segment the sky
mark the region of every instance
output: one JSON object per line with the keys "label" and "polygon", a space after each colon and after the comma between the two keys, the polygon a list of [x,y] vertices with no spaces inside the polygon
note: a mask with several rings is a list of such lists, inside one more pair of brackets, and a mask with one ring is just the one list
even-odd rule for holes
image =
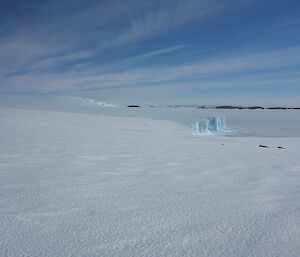
{"label": "sky", "polygon": [[0,2],[0,95],[32,95],[39,96],[52,95],[81,96],[110,101],[126,102],[130,101],[154,103],[245,104],[263,104],[300,105],[300,2],[296,0],[185,0],[122,0],[96,1],[92,0],[46,1],[31,0],[25,1],[13,0]]}

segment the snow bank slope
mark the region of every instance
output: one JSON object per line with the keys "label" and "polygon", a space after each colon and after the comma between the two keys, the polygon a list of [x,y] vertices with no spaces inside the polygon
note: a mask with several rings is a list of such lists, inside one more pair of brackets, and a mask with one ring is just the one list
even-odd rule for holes
{"label": "snow bank slope", "polygon": [[[39,257],[48,256],[118,256],[122,257],[147,256],[231,256],[300,256],[300,217],[300,161],[299,157],[300,139],[195,137],[182,132],[182,128],[174,123],[134,118],[116,118],[70,113],[26,111],[0,108],[0,256],[12,257],[21,256]],[[259,143],[273,148],[258,148]],[[276,149],[279,144],[287,149]]]}

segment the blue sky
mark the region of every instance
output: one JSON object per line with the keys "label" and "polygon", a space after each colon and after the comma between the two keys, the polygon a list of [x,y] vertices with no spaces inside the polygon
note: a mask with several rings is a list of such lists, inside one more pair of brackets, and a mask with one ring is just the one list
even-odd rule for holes
{"label": "blue sky", "polygon": [[0,94],[53,95],[68,95],[93,97],[104,100],[117,101],[135,101],[157,103],[163,102],[174,103],[199,103],[210,104],[221,103],[256,104],[267,103],[297,105],[300,101],[300,1],[242,0],[177,0],[151,1],[129,0],[92,1],[32,1],[2,1],[0,5]]}

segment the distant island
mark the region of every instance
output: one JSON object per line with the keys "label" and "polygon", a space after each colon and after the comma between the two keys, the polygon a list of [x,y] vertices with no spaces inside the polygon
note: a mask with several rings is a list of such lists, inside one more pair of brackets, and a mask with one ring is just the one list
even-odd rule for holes
{"label": "distant island", "polygon": [[[225,105],[221,105],[223,106],[208,107],[204,107],[204,109],[223,109],[238,109],[243,110],[241,109],[254,110],[260,110],[258,109],[265,110],[299,110],[300,108],[298,107],[282,107],[278,106],[274,107],[270,107],[254,106],[237,106]],[[203,109],[203,107],[201,106],[196,108]]]}
{"label": "distant island", "polygon": [[[300,107],[291,107],[275,106],[271,107],[255,106],[245,106],[225,105],[220,105],[214,106],[204,105],[198,106],[200,105],[183,105],[178,104],[174,105],[151,105],[147,107],[154,108],[166,108],[164,107],[173,108],[187,108],[206,109],[213,109],[232,110],[300,110]],[[127,107],[132,108],[136,108],[143,107],[140,105],[134,104],[132,105],[127,105]]]}
{"label": "distant island", "polygon": [[[228,105],[212,106],[208,106],[204,105],[200,106],[194,105],[168,105],[168,107],[173,108],[188,108],[207,109],[228,109],[232,110],[236,109],[241,110],[300,110],[300,107],[283,107],[279,106],[271,107],[253,106],[240,106]],[[155,107],[155,106],[151,106],[151,107]],[[160,107],[158,106],[156,106],[156,107]]]}

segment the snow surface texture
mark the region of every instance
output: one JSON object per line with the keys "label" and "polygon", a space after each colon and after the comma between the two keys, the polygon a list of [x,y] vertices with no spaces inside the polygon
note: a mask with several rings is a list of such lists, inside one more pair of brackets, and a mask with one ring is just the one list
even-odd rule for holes
{"label": "snow surface texture", "polygon": [[[187,256],[236,257],[257,256],[261,257],[300,256],[300,157],[300,138],[279,138],[197,137],[188,133],[176,123],[138,118],[120,118],[94,115],[0,108],[0,256],[9,257],[103,256],[122,257],[178,257]],[[260,144],[267,145],[271,148],[258,148]],[[278,145],[285,147],[279,151]]]}
{"label": "snow surface texture", "polygon": [[226,124],[225,117],[223,116],[220,117],[210,117],[199,122],[196,122],[193,126],[193,133],[196,135],[219,134],[224,134],[228,132],[230,130],[226,129]]}

